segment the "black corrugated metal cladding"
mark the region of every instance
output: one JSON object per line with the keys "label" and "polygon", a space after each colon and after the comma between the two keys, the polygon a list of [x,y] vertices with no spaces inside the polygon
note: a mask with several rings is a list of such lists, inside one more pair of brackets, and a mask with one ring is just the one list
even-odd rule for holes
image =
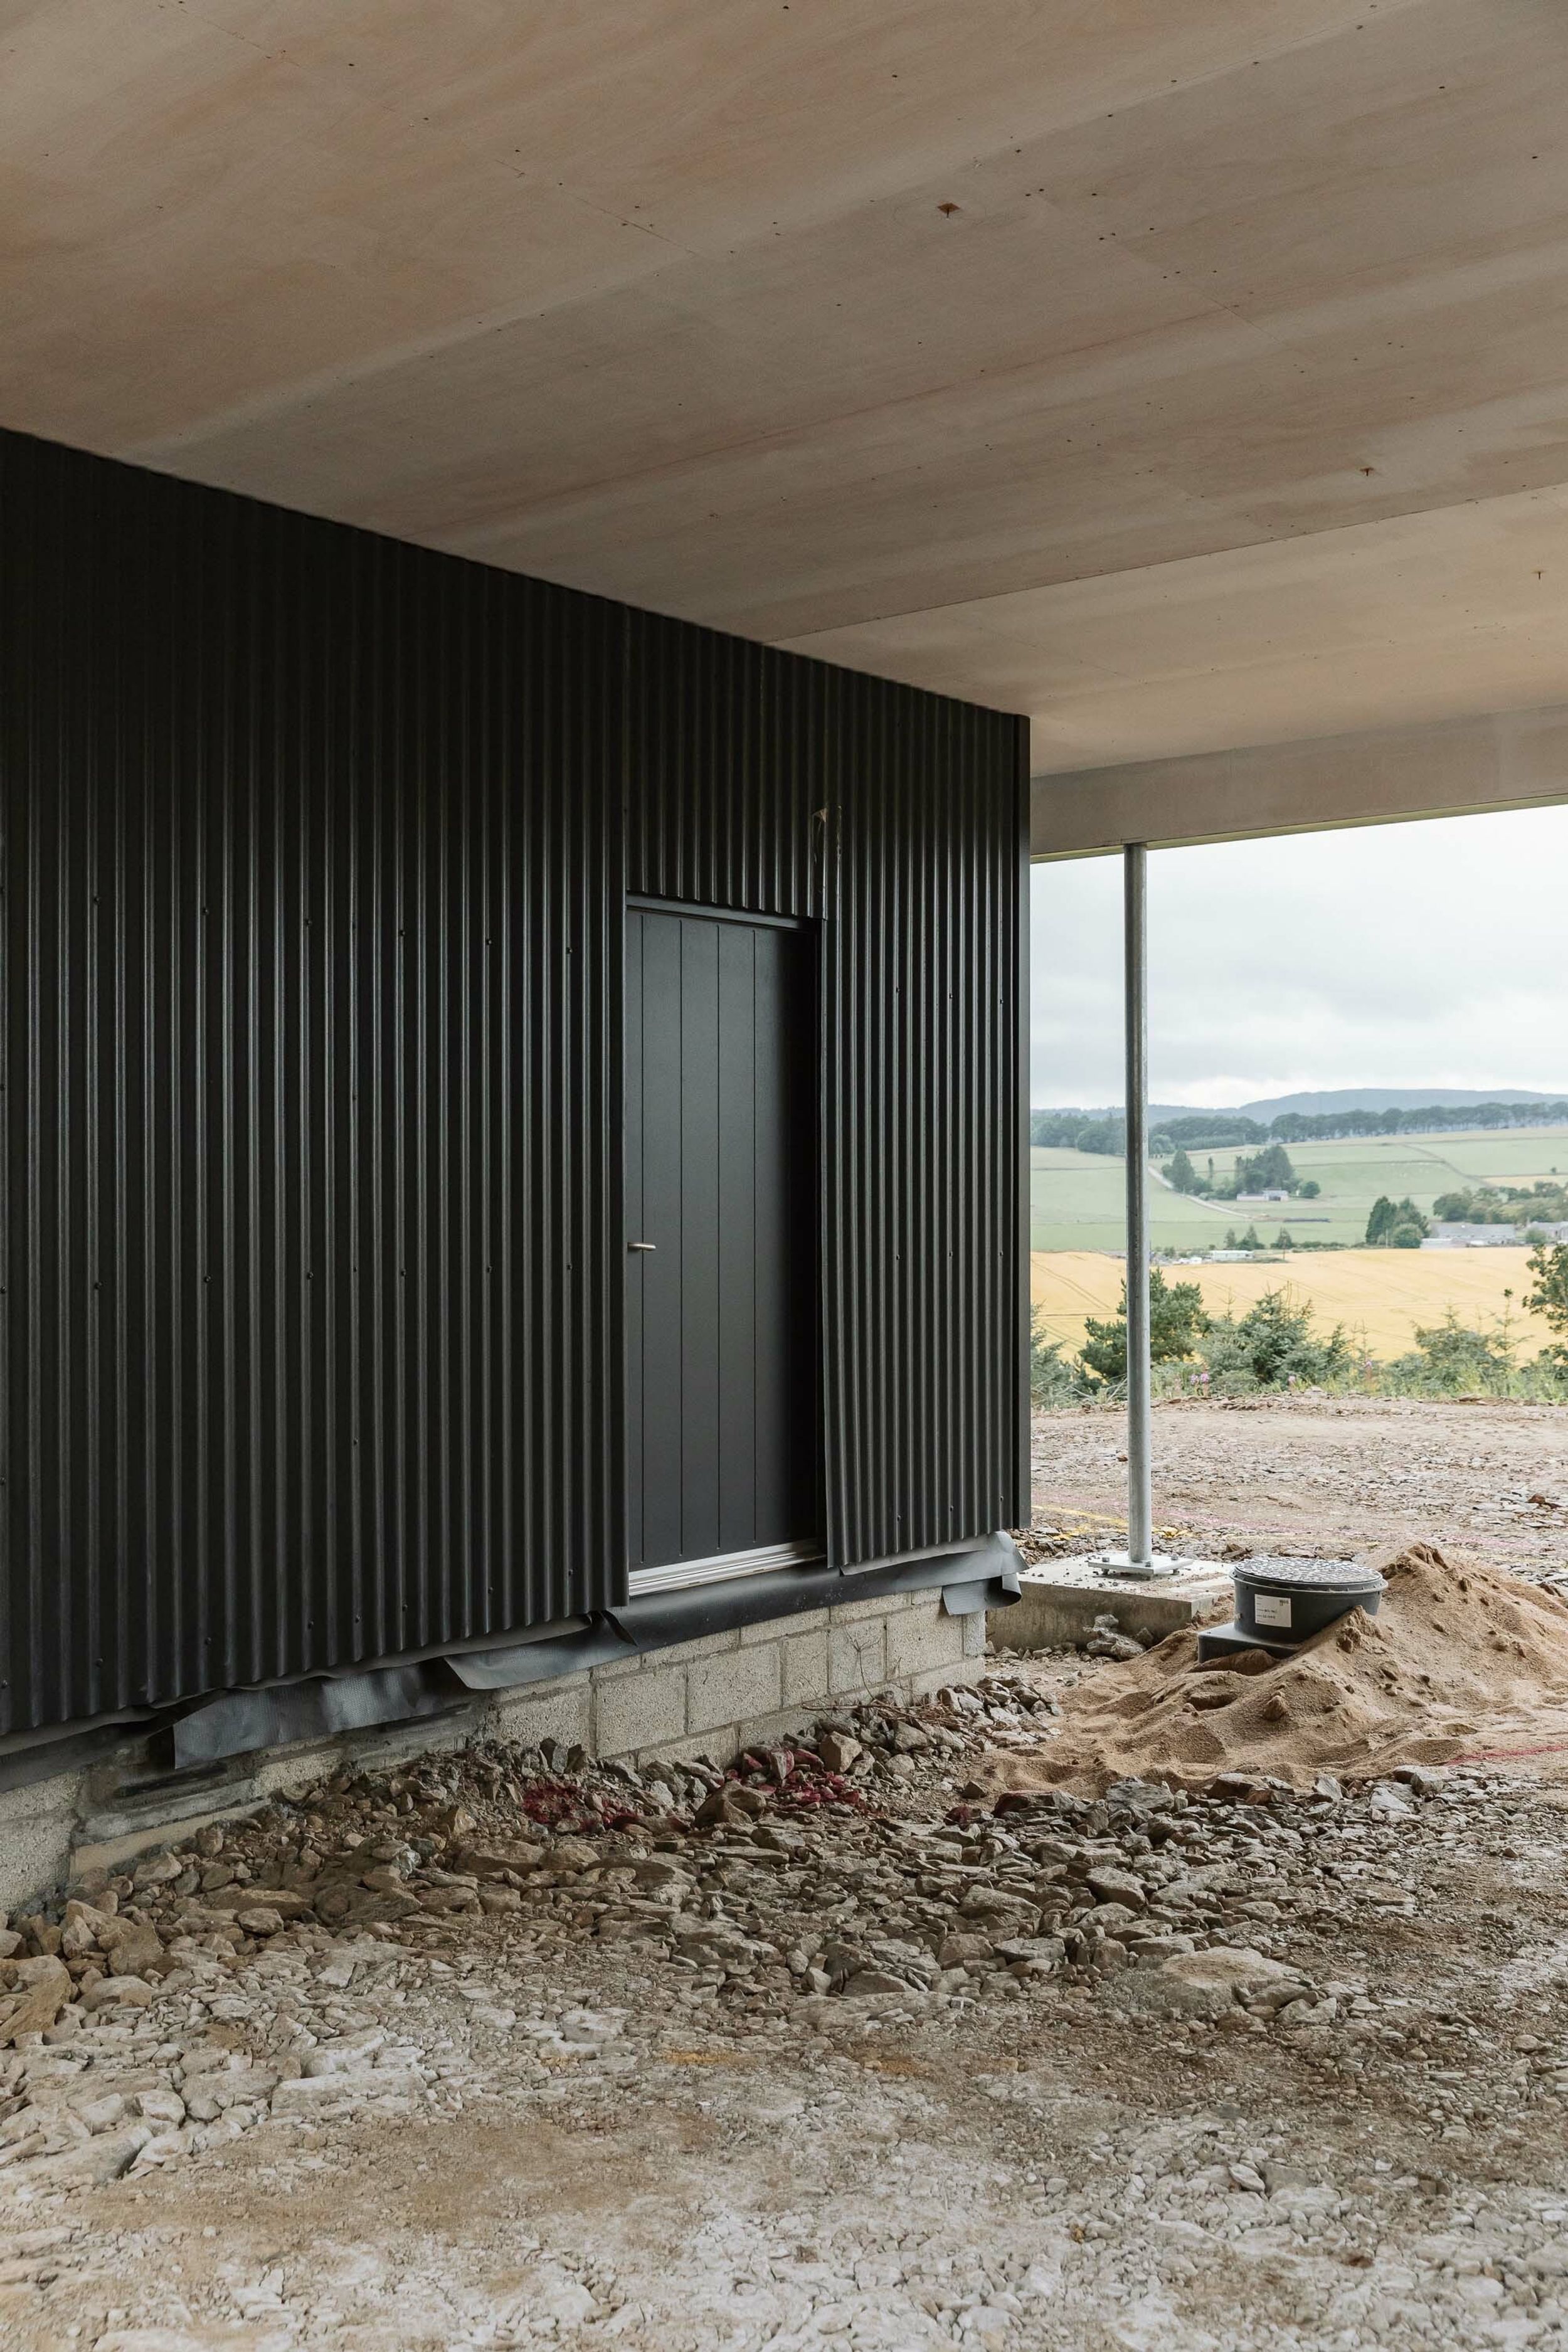
{"label": "black corrugated metal cladding", "polygon": [[0,1582],[0,1729],[30,1728],[441,1644],[612,1605],[624,1591],[619,1006],[622,889],[819,918],[823,956],[826,1498],[835,1557],[846,1565],[1015,1523],[1024,1510],[1019,869],[1025,792],[1020,722],[17,436],[0,435],[0,781],[5,834],[5,1559]]}
{"label": "black corrugated metal cladding", "polygon": [[610,1072],[620,935],[605,875],[619,866],[619,753],[604,686],[619,663],[620,625],[613,608],[300,517],[24,441],[0,445],[8,1007],[5,1674],[9,1722],[30,1726],[403,1651],[608,1603],[621,1535],[616,1444],[620,1261]]}
{"label": "black corrugated metal cladding", "polygon": [[643,614],[633,614],[626,867],[632,891],[818,919],[822,956],[822,1139],[826,1530],[833,1559],[847,1567],[1019,1524],[1027,1518],[1025,1177],[1019,1120],[1023,1098],[1026,736],[1018,719]]}

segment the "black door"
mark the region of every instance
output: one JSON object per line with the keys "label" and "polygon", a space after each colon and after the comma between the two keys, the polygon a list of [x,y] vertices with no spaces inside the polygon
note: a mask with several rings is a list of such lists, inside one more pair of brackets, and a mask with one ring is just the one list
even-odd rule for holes
{"label": "black door", "polygon": [[815,992],[809,933],[800,927],[637,906],[628,908],[626,945],[626,1129],[628,1551],[632,1572],[716,1561],[795,1543],[810,1547],[816,1518],[815,1150]]}

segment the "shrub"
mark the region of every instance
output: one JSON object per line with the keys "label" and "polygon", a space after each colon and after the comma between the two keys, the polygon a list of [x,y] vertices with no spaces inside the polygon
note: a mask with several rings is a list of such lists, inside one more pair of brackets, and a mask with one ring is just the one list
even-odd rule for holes
{"label": "shrub", "polygon": [[1527,1309],[1542,1314],[1553,1334],[1553,1342],[1542,1353],[1553,1369],[1568,1376],[1568,1243],[1542,1242],[1537,1244],[1526,1264],[1534,1282],[1524,1301]]}
{"label": "shrub", "polygon": [[1083,1381],[1076,1365],[1063,1355],[1063,1341],[1047,1334],[1041,1311],[1037,1306],[1031,1309],[1030,1336],[1030,1401],[1036,1408],[1048,1408],[1076,1402],[1083,1392]]}
{"label": "shrub", "polygon": [[[1209,1324],[1197,1283],[1169,1283],[1158,1267],[1152,1269],[1150,1280],[1151,1363],[1159,1364],[1191,1355]],[[1080,1360],[1085,1372],[1102,1386],[1123,1382],[1127,1373],[1126,1285],[1123,1279],[1119,1314],[1115,1319],[1087,1318],[1085,1342]]]}
{"label": "shrub", "polygon": [[1215,1381],[1229,1387],[1269,1389],[1296,1384],[1321,1385],[1349,1370],[1352,1352],[1340,1325],[1324,1339],[1314,1334],[1311,1307],[1281,1289],[1265,1293],[1243,1317],[1213,1319],[1200,1352]]}
{"label": "shrub", "polygon": [[1506,1324],[1489,1333],[1460,1325],[1456,1309],[1450,1306],[1441,1325],[1415,1328],[1416,1349],[1388,1367],[1391,1381],[1404,1393],[1453,1394],[1471,1392],[1507,1393],[1512,1383],[1516,1346]]}

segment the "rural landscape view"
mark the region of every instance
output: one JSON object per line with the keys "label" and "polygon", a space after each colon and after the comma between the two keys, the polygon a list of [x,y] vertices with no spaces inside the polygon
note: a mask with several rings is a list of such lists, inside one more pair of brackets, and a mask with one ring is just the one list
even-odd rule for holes
{"label": "rural landscape view", "polygon": [[[1151,859],[1149,1203],[1156,1270],[1152,1313],[1156,1395],[1235,1396],[1311,1389],[1377,1396],[1568,1401],[1568,1084],[1563,1084],[1562,948],[1551,883],[1568,842],[1563,811],[1168,852]],[[1124,1137],[1120,1099],[1119,877],[1110,862],[1037,870],[1031,1166],[1035,1394],[1040,1405],[1116,1400],[1123,1370]]]}
{"label": "rural landscape view", "polygon": [[[1279,1360],[1279,1379],[1454,1394],[1468,1390],[1568,1395],[1553,1348],[1566,1336],[1551,1319],[1568,1252],[1568,1103],[1490,1103],[1468,1111],[1383,1108],[1373,1100],[1327,1113],[1299,1109],[1272,1117],[1157,1110],[1152,1145],[1151,1230],[1164,1301],[1195,1293],[1212,1328],[1203,1332],[1194,1313],[1156,1316],[1155,1340],[1163,1363],[1234,1390],[1257,1384],[1257,1351],[1243,1364],[1231,1337],[1267,1298],[1283,1302],[1295,1337]],[[1082,1365],[1091,1327],[1119,1314],[1125,1171],[1118,1116],[1041,1108],[1031,1118],[1033,1288],[1042,1339],[1061,1366]],[[1278,1342],[1282,1319],[1275,1309],[1268,1328]],[[1220,1362],[1216,1328],[1231,1352]]]}

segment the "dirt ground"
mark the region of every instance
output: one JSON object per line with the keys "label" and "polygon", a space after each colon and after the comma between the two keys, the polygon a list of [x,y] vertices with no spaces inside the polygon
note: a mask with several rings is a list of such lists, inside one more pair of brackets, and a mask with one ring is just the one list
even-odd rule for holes
{"label": "dirt ground", "polygon": [[[1168,1537],[1192,1551],[1232,1557],[1238,1547],[1283,1554],[1351,1557],[1417,1539],[1462,1549],[1490,1566],[1550,1572],[1568,1566],[1568,1409],[1497,1402],[1458,1403],[1305,1397],[1162,1404],[1153,1414],[1155,1517]],[[1124,1444],[1120,1415],[1102,1408],[1037,1415],[1034,1443],[1036,1527],[1076,1536],[1125,1524]]]}
{"label": "dirt ground", "polygon": [[[1299,1791],[1228,1788],[1194,1798],[1140,1782],[1092,1802],[1057,1794],[990,1808],[986,1765],[1045,1742],[1073,1688],[1114,1690],[1119,1664],[1057,1653],[914,1716],[838,1717],[847,1801],[790,1811],[788,1783],[742,1813],[691,1827],[692,1787],[653,1790],[663,1822],[606,1834],[588,1858],[561,1838],[508,1910],[473,1908],[483,1869],[416,1869],[406,1918],[206,1939],[142,2006],[105,2007],[10,2057],[36,2087],[0,2102],[0,2347],[103,2352],[401,2352],[401,2347],[625,2346],[632,2352],[1316,2352],[1324,2347],[1568,2344],[1568,1761],[1556,1756]],[[1251,1413],[1188,1408],[1156,1417],[1164,1487],[1183,1486],[1184,1527],[1294,1552],[1433,1538],[1540,1575],[1568,1567],[1562,1521],[1528,1496],[1564,1496],[1568,1417],[1519,1409],[1308,1407]],[[1114,1507],[1117,1444],[1109,1420],[1071,1415],[1041,1424],[1053,1525]],[[68,2152],[5,2164],[18,2138],[58,2095],[74,2101]],[[96,2162],[139,2100],[163,2133],[134,2154]],[[665,1874],[695,1932],[672,1932],[637,1895]],[[412,1798],[342,1795],[384,1828]],[[329,1841],[314,1815],[273,1825],[279,1839]]]}

